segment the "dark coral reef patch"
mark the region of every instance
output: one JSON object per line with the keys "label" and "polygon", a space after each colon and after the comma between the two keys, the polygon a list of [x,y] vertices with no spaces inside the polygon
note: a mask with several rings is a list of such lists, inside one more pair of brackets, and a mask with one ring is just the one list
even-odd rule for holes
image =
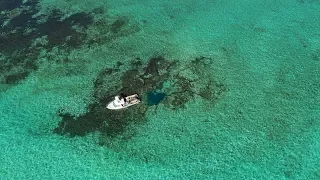
{"label": "dark coral reef patch", "polygon": [[[118,63],[112,68],[108,68],[101,72],[96,79],[94,86],[94,92],[93,96],[97,103],[90,104],[88,108],[88,112],[78,117],[73,116],[68,113],[58,113],[62,118],[62,120],[54,132],[63,135],[68,135],[71,137],[85,135],[90,132],[99,131],[107,138],[121,137],[123,139],[129,139],[135,134],[133,126],[137,125],[142,125],[147,121],[145,114],[150,106],[147,102],[146,98],[150,92],[157,90],[163,94],[166,94],[166,99],[162,98],[163,104],[171,110],[175,110],[180,108],[184,108],[186,103],[196,96],[212,102],[213,106],[220,97],[227,91],[227,87],[210,76],[212,69],[210,64],[213,59],[204,57],[197,58],[189,63],[183,65],[176,61],[168,60],[161,56],[150,58],[148,62],[144,63],[141,59],[137,58],[126,64]],[[140,104],[121,111],[113,111],[106,109],[107,102],[111,101],[115,95],[120,93],[129,94],[139,93],[144,101]],[[101,140],[101,144],[105,144],[104,140]],[[161,102],[157,100],[157,104],[151,104],[156,105]],[[125,72],[121,69],[127,69]]]}
{"label": "dark coral reef patch", "polygon": [[[55,133],[62,134],[67,134],[71,136],[82,136],[94,131],[101,131],[105,136],[114,137],[122,135],[126,139],[130,138],[134,133],[131,131],[127,132],[127,127],[134,124],[136,125],[146,121],[145,114],[148,107],[146,104],[142,103],[138,106],[134,106],[123,111],[111,111],[106,108],[106,104],[113,99],[116,94],[122,93],[130,95],[136,93],[140,94],[143,96],[145,92],[151,91],[153,88],[161,87],[163,83],[168,77],[169,71],[163,74],[156,73],[160,67],[163,70],[168,70],[175,63],[166,60],[162,57],[155,57],[150,59],[149,63],[145,65],[138,59],[132,60],[129,70],[124,72],[120,69],[121,63],[113,68],[107,68],[98,75],[94,84],[94,92],[93,96],[96,100],[96,103],[89,105],[87,113],[76,118],[67,113],[58,113],[63,118],[59,125],[54,131]],[[156,72],[149,73],[152,68]]]}
{"label": "dark coral reef patch", "polygon": [[[57,9],[53,9],[47,14],[43,14],[39,13],[39,0],[33,0],[23,1],[19,0],[5,1],[1,2],[0,7],[2,11],[0,14],[0,68],[0,84],[15,84],[27,77],[33,71],[37,70],[39,65],[38,61],[40,52],[49,52],[58,49],[58,52],[63,52],[68,53],[73,50],[79,48],[85,45],[110,43],[110,41],[126,35],[134,33],[139,30],[137,24],[130,22],[128,17],[114,17],[105,16],[105,8],[97,8],[90,12],[80,12],[68,15]],[[47,60],[53,59],[48,57]]]}
{"label": "dark coral reef patch", "polygon": [[1,0],[0,3],[0,11],[8,10],[8,11],[18,8],[23,4],[23,0]]}
{"label": "dark coral reef patch", "polygon": [[[86,28],[93,23],[93,18],[91,14],[83,13],[74,14],[64,19],[61,18],[66,16],[56,9],[51,14],[39,16],[34,16],[39,12],[38,7],[38,1],[30,0],[24,3],[18,3],[21,1],[4,2],[1,4],[9,7],[0,16],[2,26],[0,28],[1,32],[0,37],[0,54],[3,58],[0,62],[0,84],[14,84],[28,76],[30,72],[38,69],[38,64],[37,62],[40,51],[44,48],[48,50],[55,46],[60,46],[66,49],[70,49],[80,47],[86,36],[85,32],[78,31],[72,27],[76,25],[83,28]],[[34,46],[34,41],[41,39],[47,43],[38,43]],[[14,10],[9,8],[15,6]]]}
{"label": "dark coral reef patch", "polygon": [[[94,44],[106,44],[120,37],[137,32],[139,28],[137,24],[130,22],[128,17],[112,17],[106,16],[104,8],[97,8],[89,12],[80,12],[68,15],[57,9],[54,9],[47,14],[43,14],[39,13],[39,0],[30,0],[26,1],[16,0],[1,2],[0,25],[0,84],[5,84],[10,85],[15,84],[26,78],[32,72],[38,69],[39,64],[38,60],[41,52],[49,52],[54,51],[55,53],[63,52],[62,56],[75,49]],[[50,58],[50,52],[45,55],[41,54],[41,57],[47,57],[48,61],[57,58]],[[63,61],[54,63],[66,63]]]}

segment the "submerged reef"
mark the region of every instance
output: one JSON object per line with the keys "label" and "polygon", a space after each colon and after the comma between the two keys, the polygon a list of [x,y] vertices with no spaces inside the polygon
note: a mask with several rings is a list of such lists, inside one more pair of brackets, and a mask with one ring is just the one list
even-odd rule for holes
{"label": "submerged reef", "polygon": [[[82,43],[86,36],[85,32],[74,29],[73,26],[77,26],[85,29],[89,25],[93,23],[93,18],[91,14],[85,13],[79,13],[73,14],[68,17],[63,19],[65,15],[58,10],[53,10],[49,15],[35,15],[39,12],[38,5],[38,1],[34,0],[30,0],[23,3],[19,1],[13,4],[14,1],[5,1],[0,5],[11,7],[7,9],[0,14],[1,23],[0,46],[0,54],[4,57],[0,62],[0,83],[5,84],[14,84],[27,77],[30,72],[38,69],[38,57],[42,49],[46,49],[50,51],[51,48],[60,46],[66,49],[78,48]],[[35,43],[41,40],[45,43]]]}
{"label": "submerged reef", "polygon": [[[91,12],[81,12],[65,14],[58,9],[53,9],[46,14],[40,14],[39,0],[33,0],[23,1],[15,0],[13,1],[5,1],[1,2],[0,25],[0,84],[13,85],[24,79],[32,72],[38,69],[39,65],[39,57],[46,58],[50,61],[52,58],[48,57],[51,51],[68,53],[75,49],[96,44],[106,44],[120,37],[128,35],[139,31],[138,25],[130,21],[128,17],[112,17],[106,16],[104,8],[99,8],[95,9]],[[42,53],[47,51],[47,55]]]}
{"label": "submerged reef", "polygon": [[16,8],[18,8],[23,4],[23,0],[9,0],[5,1],[1,1],[0,11],[4,11],[5,10],[10,11]]}
{"label": "submerged reef", "polygon": [[[59,111],[62,120],[59,125],[54,131],[55,133],[72,137],[77,136],[82,136],[95,131],[101,132],[103,137],[100,143],[102,145],[106,144],[108,139],[120,136],[123,141],[129,139],[136,133],[134,127],[142,125],[147,121],[146,117],[146,113],[151,106],[162,104],[170,110],[176,110],[181,108],[185,108],[185,104],[196,96],[208,101],[212,101],[212,107],[217,101],[228,89],[225,85],[217,81],[211,76],[212,72],[211,66],[213,59],[204,57],[197,58],[186,64],[181,64],[177,61],[168,60],[161,56],[150,58],[146,64],[139,58],[132,59],[131,62],[126,64],[118,63],[112,68],[107,68],[98,75],[94,84],[94,91],[93,96],[96,101],[88,106],[88,112],[78,117],[71,115],[67,112]],[[114,111],[106,109],[106,104],[114,98],[119,93],[130,94],[139,93],[142,97],[142,103],[124,110]],[[150,98],[150,93],[154,93],[157,89],[160,97],[151,97],[154,101],[150,104],[146,98]]]}

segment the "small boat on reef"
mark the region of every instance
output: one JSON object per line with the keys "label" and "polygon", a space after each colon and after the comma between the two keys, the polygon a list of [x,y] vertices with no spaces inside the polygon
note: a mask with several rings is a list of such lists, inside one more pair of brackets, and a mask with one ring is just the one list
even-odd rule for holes
{"label": "small boat on reef", "polygon": [[110,102],[107,104],[106,108],[112,110],[116,110],[125,109],[129,107],[140,103],[141,102],[140,98],[138,94],[132,94],[134,95],[126,96],[123,95],[119,96],[115,96],[114,100]]}

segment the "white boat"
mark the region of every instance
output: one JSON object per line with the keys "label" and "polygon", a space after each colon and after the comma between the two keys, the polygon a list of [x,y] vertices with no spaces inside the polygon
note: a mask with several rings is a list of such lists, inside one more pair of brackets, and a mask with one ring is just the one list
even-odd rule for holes
{"label": "white boat", "polygon": [[138,94],[132,94],[134,95],[127,96],[123,98],[122,98],[119,96],[115,96],[115,99],[107,104],[106,108],[112,110],[117,110],[124,109],[137,104],[141,102],[141,101]]}

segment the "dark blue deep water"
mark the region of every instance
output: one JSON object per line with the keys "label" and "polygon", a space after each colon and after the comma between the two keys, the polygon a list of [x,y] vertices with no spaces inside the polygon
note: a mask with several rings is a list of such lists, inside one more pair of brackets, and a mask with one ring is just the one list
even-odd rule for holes
{"label": "dark blue deep water", "polygon": [[164,101],[164,99],[166,95],[166,94],[161,92],[151,91],[152,92],[148,92],[147,97],[148,105],[150,106],[159,104],[163,99]]}

